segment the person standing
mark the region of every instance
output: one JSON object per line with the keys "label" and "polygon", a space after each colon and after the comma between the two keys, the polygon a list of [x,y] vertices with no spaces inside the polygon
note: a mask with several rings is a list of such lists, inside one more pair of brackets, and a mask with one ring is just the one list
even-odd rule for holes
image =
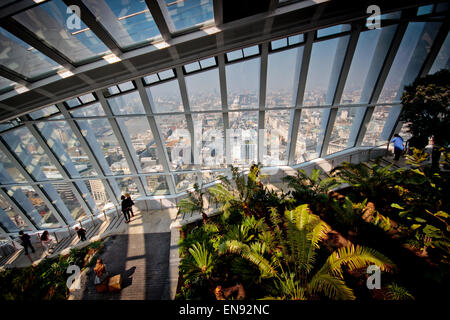
{"label": "person standing", "polygon": [[129,209],[126,197],[123,194],[121,197],[121,210],[124,215],[125,219],[125,222],[128,223],[130,222],[130,218]]}
{"label": "person standing", "polygon": [[129,209],[129,213],[131,213],[131,217],[134,217],[134,215],[132,207],[134,204],[133,199],[132,201],[131,197],[129,193],[126,193],[125,195],[127,203],[127,205]]}
{"label": "person standing", "polygon": [[54,243],[53,238],[52,238],[47,230],[45,230],[41,236],[40,240],[44,248],[46,253],[49,254],[53,253],[53,247]]}
{"label": "person standing", "polygon": [[81,241],[85,241],[86,239],[86,230],[84,228],[76,227],[75,229],[77,233],[78,237]]}
{"label": "person standing", "polygon": [[394,143],[394,160],[397,161],[398,161],[400,157],[403,152],[404,148],[403,142],[404,142],[402,138],[398,134],[394,134],[394,138],[390,141]]}
{"label": "person standing", "polygon": [[19,238],[21,239],[23,247],[24,247],[25,255],[28,255],[28,247],[30,247],[32,251],[32,253],[35,253],[35,250],[31,243],[31,237],[27,234],[26,234],[21,230],[19,233]]}

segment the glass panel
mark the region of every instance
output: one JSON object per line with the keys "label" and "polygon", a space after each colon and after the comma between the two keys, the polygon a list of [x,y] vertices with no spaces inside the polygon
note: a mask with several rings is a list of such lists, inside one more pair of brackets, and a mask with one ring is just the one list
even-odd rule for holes
{"label": "glass panel", "polygon": [[243,53],[241,49],[234,51],[227,53],[226,53],[228,62],[229,61],[231,61],[243,58]]}
{"label": "glass panel", "polygon": [[354,54],[349,72],[341,99],[342,104],[368,103],[383,63],[393,37],[397,26],[393,25],[385,28],[362,32],[360,35],[356,49]]}
{"label": "glass panel", "polygon": [[194,130],[194,139],[195,143],[194,148],[194,160],[196,164],[200,164],[202,169],[207,169],[222,168],[226,167],[225,160],[224,147],[225,143],[224,138],[224,129],[222,115],[221,113],[204,113],[200,114],[192,114]]}
{"label": "glass panel", "polygon": [[198,179],[198,177],[197,173],[185,173],[181,174],[174,174],[177,194],[178,193],[182,192],[190,188],[193,188],[195,182],[196,183]]}
{"label": "glass panel", "polygon": [[173,170],[186,170],[191,169],[195,166],[192,163],[191,140],[191,136],[187,126],[185,115],[174,115],[168,116],[156,116],[155,119],[159,127],[159,130],[164,140],[172,171]]}
{"label": "glass panel", "polygon": [[23,176],[11,161],[7,157],[1,150],[0,152],[0,183],[2,184],[15,183],[25,182],[25,178]]}
{"label": "glass panel", "polygon": [[209,70],[185,77],[186,85],[189,99],[189,103],[191,111],[222,110],[220,91],[220,87],[218,69]]}
{"label": "glass panel", "polygon": [[154,74],[144,77],[144,81],[146,84],[150,84],[156,82],[160,81],[159,80],[158,76],[156,75],[158,74]]}
{"label": "glass panel", "polygon": [[303,105],[307,106],[316,105],[327,105],[331,104],[336,84],[346,49],[348,40],[348,36],[346,37],[338,38],[314,43],[313,45],[305,89]]}
{"label": "glass panel", "polygon": [[[101,211],[106,210],[113,207],[114,206],[109,197],[104,184],[102,180],[96,179],[98,180],[91,180],[83,181],[91,196],[94,201],[97,208]],[[86,198],[86,194],[83,194],[83,197]]]}
{"label": "glass panel", "polygon": [[228,164],[237,165],[249,165],[253,163],[257,163],[257,158],[258,152],[257,148],[258,144],[258,112],[254,111],[247,111],[243,112],[229,112],[229,126],[230,128],[227,133],[227,154]]}
{"label": "glass panel", "polygon": [[194,72],[192,71],[200,70],[200,66],[199,62],[193,62],[195,63],[191,63],[184,66],[185,69],[187,73]]}
{"label": "glass panel", "polygon": [[27,172],[33,176],[38,181],[50,179],[62,179],[61,175],[54,165],[51,163],[49,158],[42,148],[26,127],[22,127],[3,134],[3,138],[20,162],[24,165]]}
{"label": "glass panel", "polygon": [[129,82],[122,83],[118,85],[119,89],[123,92],[128,91],[135,89],[134,85],[132,81],[127,81]]}
{"label": "glass panel", "polygon": [[105,174],[129,174],[130,170],[121,148],[117,140],[107,119],[91,119],[87,120],[78,120],[76,121],[80,128],[81,132],[88,142],[97,159],[105,172]]}
{"label": "glass panel", "polygon": [[448,33],[446,38],[429,72],[429,74],[433,74],[442,69],[446,69],[449,70],[450,68],[450,33]]}
{"label": "glass panel", "polygon": [[87,94],[85,95],[79,97],[79,98],[83,104],[87,104],[88,103],[96,100],[96,99],[93,94]]}
{"label": "glass panel", "polygon": [[317,30],[317,36],[318,38],[327,36],[331,35],[336,34],[347,31],[350,31],[351,27],[349,24],[341,24],[343,25],[338,25],[322,29]]}
{"label": "glass panel", "polygon": [[259,54],[259,46],[257,45],[255,46],[254,46],[246,48],[243,49],[244,57],[248,57],[250,56]]}
{"label": "glass panel", "polygon": [[111,52],[80,19],[79,27],[75,21],[76,16],[73,17],[67,14],[68,7],[60,0],[49,1],[20,13],[12,17],[20,23],[37,37],[56,49],[70,59],[71,61],[79,63],[105,54]]}
{"label": "glass panel", "polygon": [[173,80],[145,88],[154,113],[158,113],[181,112],[185,110],[182,103],[180,91],[177,80]]}
{"label": "glass panel", "polygon": [[263,164],[268,166],[283,165],[287,165],[287,146],[291,110],[272,110],[265,112],[264,148],[263,160]]}
{"label": "glass panel", "polygon": [[52,73],[63,67],[61,66],[29,45],[2,28],[0,28],[0,39],[1,47],[0,64],[13,71],[28,78],[32,78]]}
{"label": "glass panel", "polygon": [[320,150],[319,150],[323,132],[321,132],[321,124],[327,113],[325,109],[302,109],[301,114],[299,128],[296,145],[295,159],[295,163],[300,163],[312,160],[318,158]]}
{"label": "glass panel", "polygon": [[13,90],[12,89],[17,83],[11,80],[7,79],[3,77],[0,77],[0,90],[4,90],[7,91],[9,89]]}
{"label": "glass panel", "polygon": [[206,68],[211,67],[216,65],[216,61],[214,57],[210,57],[212,58],[208,58],[200,61],[200,64],[202,68]]}
{"label": "glass panel", "polygon": [[145,114],[145,111],[141,101],[139,93],[136,91],[130,93],[122,95],[107,99],[108,103],[111,108],[112,112],[116,115],[124,114]]}
{"label": "glass panel", "polygon": [[19,230],[30,231],[31,229],[21,216],[13,210],[12,206],[9,203],[4,197],[0,195],[0,226],[8,232],[18,232]]}
{"label": "glass panel", "polygon": [[304,35],[302,34],[298,34],[300,35],[296,35],[289,37],[288,38],[289,45],[292,45],[300,43],[304,41]]}
{"label": "glass panel", "polygon": [[327,152],[327,155],[335,153],[347,148],[352,125],[357,111],[356,108],[339,108],[336,117],[331,134]]}
{"label": "glass panel", "polygon": [[117,118],[117,122],[118,122],[127,144],[130,150],[130,146],[131,144],[135,152],[133,155],[143,172],[160,172],[164,170],[157,155],[157,150],[155,141],[149,125],[148,119],[145,117],[139,118],[131,117],[129,118]]}
{"label": "glass panel", "polygon": [[165,195],[170,193],[167,184],[166,176],[147,176],[145,177],[147,184],[147,190],[149,195]]}
{"label": "glass panel", "polygon": [[70,112],[71,113],[73,117],[80,117],[99,116],[104,116],[106,115],[100,103],[96,103],[89,106],[77,109]]}
{"label": "glass panel", "polygon": [[31,186],[15,186],[7,189],[7,192],[10,197],[14,199],[16,203],[20,206],[30,220],[41,229],[54,228],[62,227],[61,226],[56,218],[44,202],[35,191]]}
{"label": "glass panel", "polygon": [[52,150],[61,163],[72,178],[79,177],[97,176],[98,174],[93,167],[87,155],[81,146],[79,141],[66,121],[53,121],[51,122],[42,122],[37,124],[36,126],[46,141],[48,145]]}
{"label": "glass panel", "polygon": [[202,181],[203,185],[214,182],[214,181],[218,180],[220,176],[224,175],[224,172],[220,171],[219,172],[213,171],[209,171],[211,172],[202,172]]}
{"label": "glass panel", "polygon": [[175,77],[175,75],[172,69],[168,69],[170,70],[166,70],[158,73],[158,75],[161,80],[165,80],[170,78]]}
{"label": "glass panel", "polygon": [[71,99],[66,101],[65,102],[69,108],[71,108],[81,105],[80,101],[76,98]]}
{"label": "glass panel", "polygon": [[299,47],[281,52],[270,54],[268,59],[266,105],[267,108],[280,107],[291,107],[295,106],[296,92],[294,88],[298,83],[298,78],[301,62],[303,50],[303,47]]}
{"label": "glass panel", "polygon": [[132,197],[135,196],[140,196],[136,181],[137,178],[133,177],[125,177],[123,178],[116,178],[117,183],[119,187],[121,194],[129,193]]}
{"label": "glass panel", "polygon": [[74,220],[79,220],[85,217],[86,213],[81,206],[72,190],[70,185],[68,183],[60,182],[56,182],[51,184],[44,184],[43,187],[45,188],[49,188],[53,187],[56,191],[59,197],[52,196],[50,193],[49,197],[53,200],[52,202],[60,211],[64,211],[66,207],[68,209],[70,214]]}
{"label": "glass panel", "polygon": [[383,144],[387,142],[386,140],[380,140],[380,135],[383,129],[389,114],[391,107],[389,106],[377,106],[375,108],[367,128],[362,144],[364,146],[374,146]]}
{"label": "glass panel", "polygon": [[414,81],[432,45],[434,39],[439,29],[440,23],[411,22],[408,26],[386,80],[377,103],[388,103],[400,100],[404,85],[407,85]]}
{"label": "glass panel", "polygon": [[418,8],[417,12],[417,16],[429,14],[433,12],[433,5],[425,5],[427,6],[422,6]]}
{"label": "glass panel", "polygon": [[46,107],[46,108],[29,113],[30,117],[35,120],[38,119],[43,118],[48,116],[59,112],[58,108],[54,105],[52,106]]}
{"label": "glass panel", "polygon": [[112,86],[107,89],[107,92],[104,92],[105,96],[119,94],[120,92],[119,88],[116,86]]}
{"label": "glass panel", "polygon": [[274,50],[285,47],[288,45],[287,40],[287,38],[285,38],[281,39],[275,40],[271,42],[271,46],[272,50]]}
{"label": "glass panel", "polygon": [[228,98],[228,107],[231,109],[259,108],[258,104],[260,69],[260,58],[248,60],[233,64],[226,65],[226,78]]}
{"label": "glass panel", "polygon": [[213,7],[212,0],[182,0],[178,1],[170,0],[165,0],[171,21],[173,24],[176,31],[182,30],[207,22],[214,19],[213,11]]}
{"label": "glass panel", "polygon": [[4,131],[10,128],[14,127],[14,125],[8,122],[9,123],[1,123],[0,126],[0,132]]}
{"label": "glass panel", "polygon": [[125,48],[150,41],[155,38],[160,37],[160,33],[153,18],[144,1],[136,0],[124,0],[120,1],[110,0],[82,0],[116,41],[120,47]]}

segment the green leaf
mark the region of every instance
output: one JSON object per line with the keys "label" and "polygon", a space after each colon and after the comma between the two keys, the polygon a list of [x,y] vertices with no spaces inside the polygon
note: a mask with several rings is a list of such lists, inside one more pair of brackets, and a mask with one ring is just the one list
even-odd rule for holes
{"label": "green leaf", "polygon": [[422,224],[413,224],[411,227],[412,230],[414,230],[422,226],[420,225]]}
{"label": "green leaf", "polygon": [[395,203],[393,203],[392,202],[391,207],[403,210],[405,209],[401,206]]}
{"label": "green leaf", "polygon": [[415,221],[422,223],[425,223],[426,221],[427,220],[417,217],[415,217]]}
{"label": "green leaf", "polygon": [[438,216],[445,218],[449,218],[450,215],[443,211],[439,211],[433,215]]}

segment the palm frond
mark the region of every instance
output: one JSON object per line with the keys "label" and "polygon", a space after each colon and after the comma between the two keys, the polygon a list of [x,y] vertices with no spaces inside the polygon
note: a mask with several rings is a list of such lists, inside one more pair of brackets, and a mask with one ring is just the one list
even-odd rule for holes
{"label": "palm frond", "polygon": [[317,273],[311,280],[309,283],[309,291],[314,294],[321,293],[331,299],[338,300],[353,300],[356,298],[352,290],[348,287],[346,285],[344,281],[330,274],[324,273]]}

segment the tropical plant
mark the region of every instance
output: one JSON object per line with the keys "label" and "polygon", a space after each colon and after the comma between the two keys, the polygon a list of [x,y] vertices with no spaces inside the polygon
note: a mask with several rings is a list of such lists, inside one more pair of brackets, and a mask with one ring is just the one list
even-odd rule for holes
{"label": "tropical plant", "polygon": [[291,188],[293,188],[292,195],[299,205],[305,203],[312,204],[318,202],[322,203],[328,201],[328,192],[340,184],[334,177],[330,177],[327,173],[319,169],[313,169],[309,177],[303,169],[299,169],[295,176],[289,176],[283,177],[283,181]]}
{"label": "tropical plant", "polygon": [[411,165],[414,168],[420,168],[423,164],[424,162],[428,160],[430,156],[424,149],[420,149],[416,148],[412,147],[414,148],[411,148],[412,153],[405,156],[406,158],[406,163]]}
{"label": "tropical plant", "polygon": [[[266,298],[287,299],[299,299],[303,300],[323,296],[333,299],[355,299],[353,290],[347,286],[344,280],[344,266],[350,271],[363,268],[370,264],[374,264],[384,271],[391,271],[395,266],[389,259],[372,249],[359,246],[342,247],[332,253],[326,260],[321,268],[317,268],[319,243],[326,238],[327,234],[330,230],[329,226],[317,216],[310,213],[308,205],[304,204],[292,210],[287,210],[283,216],[274,214],[273,220],[279,228],[282,224],[284,229],[277,229],[284,235],[275,237],[278,241],[274,241],[271,255],[267,249],[266,244],[256,241],[250,244],[246,244],[236,240],[226,240],[220,246],[219,251],[222,255],[227,253],[236,254],[249,261],[259,268],[261,279],[272,279],[274,283],[274,295]],[[270,232],[271,228],[266,225],[266,231]]]}
{"label": "tropical plant", "polygon": [[380,159],[378,159],[370,166],[365,163],[360,163],[356,164],[344,162],[339,166],[333,169],[330,174],[335,176],[340,183],[346,183],[350,185],[364,197],[374,201],[385,197],[392,182],[395,172],[390,170],[391,165],[384,167],[379,164]]}
{"label": "tropical plant", "polygon": [[448,129],[450,125],[450,110],[448,107],[450,104],[450,70],[442,70],[434,74],[417,79],[410,85],[405,87],[401,100],[403,106],[400,120],[407,122],[409,131],[416,137],[426,140],[430,137],[433,137],[434,143],[432,153],[432,170],[436,172],[439,168],[440,148],[449,145],[450,141],[450,132]]}
{"label": "tropical plant", "polygon": [[391,284],[387,286],[388,292],[387,290],[386,298],[389,300],[414,300],[414,298],[405,288],[400,286],[395,283],[391,283]]}
{"label": "tropical plant", "polygon": [[206,213],[205,202],[205,193],[200,186],[196,183],[194,185],[194,191],[188,191],[187,196],[179,201],[178,205],[178,215],[187,213],[200,212],[202,217],[203,223],[206,224],[208,217]]}

